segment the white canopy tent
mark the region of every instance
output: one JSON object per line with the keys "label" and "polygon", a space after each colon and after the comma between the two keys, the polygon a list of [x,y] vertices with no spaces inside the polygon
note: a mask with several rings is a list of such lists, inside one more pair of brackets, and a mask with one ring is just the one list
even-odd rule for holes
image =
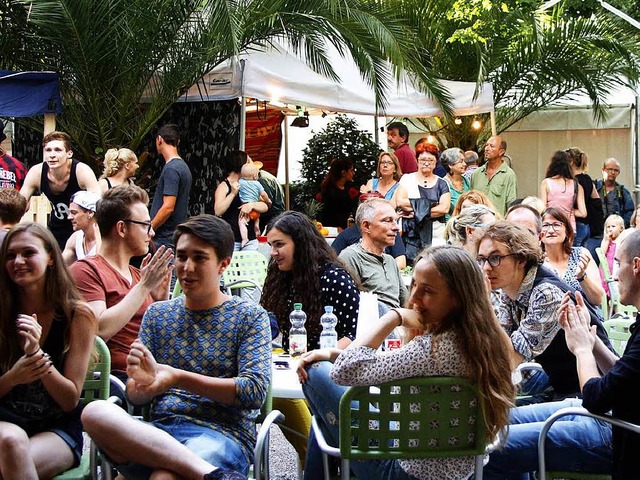
{"label": "white canopy tent", "polygon": [[[294,106],[305,107],[310,114],[335,112],[368,115],[376,117],[381,116],[406,117],[429,117],[443,114],[440,106],[426,94],[418,89],[405,74],[400,82],[395,81],[390,68],[386,72],[390,80],[390,86],[385,93],[386,107],[377,110],[374,91],[362,78],[352,58],[343,55],[328,45],[332,67],[341,80],[335,81],[313,71],[305,62],[282,47],[277,47],[265,52],[258,51],[244,54],[221,65],[206,75],[178,101],[210,101],[242,98],[241,131],[240,148],[244,148],[246,98],[267,101],[274,107],[281,108],[286,114]],[[452,97],[454,115],[464,116],[490,112],[492,121],[492,128],[495,133],[493,90],[491,84],[485,83],[477,87],[476,83],[441,80]],[[285,159],[285,181],[288,196],[289,172],[288,149],[288,122],[285,121],[284,135]]]}

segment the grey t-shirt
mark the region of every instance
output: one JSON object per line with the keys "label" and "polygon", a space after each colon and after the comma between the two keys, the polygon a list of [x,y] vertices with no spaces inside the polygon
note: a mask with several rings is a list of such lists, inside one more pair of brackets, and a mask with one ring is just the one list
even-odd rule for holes
{"label": "grey t-shirt", "polygon": [[190,171],[183,159],[176,157],[166,163],[161,173],[153,199],[150,215],[152,220],[163,204],[163,196],[172,196],[176,197],[176,201],[174,210],[165,223],[159,227],[155,234],[154,240],[157,244],[169,246],[171,243],[173,234],[176,227],[187,219],[190,193],[192,182],[192,176]]}

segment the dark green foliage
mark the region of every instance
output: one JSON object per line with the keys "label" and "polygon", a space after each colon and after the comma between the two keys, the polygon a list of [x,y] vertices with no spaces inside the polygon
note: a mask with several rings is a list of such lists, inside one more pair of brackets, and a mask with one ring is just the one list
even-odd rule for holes
{"label": "dark green foliage", "polygon": [[374,175],[380,148],[372,139],[370,134],[358,128],[356,121],[343,115],[339,115],[327,125],[325,129],[314,135],[309,141],[307,146],[303,151],[303,156],[301,172],[304,182],[296,183],[292,193],[293,204],[296,209],[302,209],[305,203],[314,197],[320,190],[320,186],[328,171],[331,161],[335,158],[347,158],[353,161],[355,169],[354,186],[359,189],[360,185],[364,184]]}

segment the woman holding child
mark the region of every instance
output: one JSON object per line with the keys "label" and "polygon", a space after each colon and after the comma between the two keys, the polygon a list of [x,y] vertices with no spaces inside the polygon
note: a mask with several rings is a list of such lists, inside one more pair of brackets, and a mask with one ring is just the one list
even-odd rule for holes
{"label": "woman holding child", "polygon": [[16,226],[7,234],[1,248],[0,297],[0,478],[14,478],[27,479],[50,478],[78,464],[82,453],[82,428],[78,403],[83,386],[96,331],[96,320],[88,306],[82,301],[66,268],[56,240],[48,230],[39,224],[23,223]]}

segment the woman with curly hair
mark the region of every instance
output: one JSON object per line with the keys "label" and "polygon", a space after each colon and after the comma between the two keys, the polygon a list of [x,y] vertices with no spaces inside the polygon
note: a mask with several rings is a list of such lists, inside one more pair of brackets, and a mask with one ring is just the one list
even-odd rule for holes
{"label": "woman with curly hair", "polygon": [[127,148],[112,148],[106,151],[104,162],[104,170],[99,180],[99,184],[102,194],[114,186],[125,184],[133,184],[133,177],[139,167],[138,159],[135,153],[131,150]]}
{"label": "woman with curly hair", "polygon": [[[267,228],[267,236],[271,249],[271,258],[263,290],[261,304],[268,311],[275,315],[282,338],[283,349],[289,350],[289,314],[293,309],[293,303],[301,303],[306,314],[307,346],[308,351],[318,348],[321,329],[320,318],[324,311],[323,306],[333,306],[338,322],[336,329],[340,347],[346,347],[355,337],[359,303],[359,292],[354,281],[338,259],[335,253],[310,219],[301,213],[289,211],[281,214],[273,220]],[[274,406],[285,414],[286,424],[302,435],[303,440],[297,436],[288,436],[303,461],[306,453],[306,442],[310,429],[310,414],[304,401],[274,399]]]}
{"label": "woman with curly hair", "polygon": [[0,251],[0,288],[2,292],[0,296],[0,477],[26,479],[49,478],[78,464],[82,454],[82,430],[79,401],[96,332],[96,319],[87,304],[83,302],[67,270],[55,238],[45,227],[34,223],[23,223],[15,226],[6,236]]}
{"label": "woman with curly hair", "polygon": [[[330,444],[338,445],[338,424],[335,420],[342,395],[349,386],[368,386],[399,379],[421,376],[460,376],[468,378],[477,385],[487,430],[487,441],[491,441],[500,430],[509,423],[509,409],[513,404],[515,392],[511,379],[510,354],[510,341],[498,322],[492,308],[482,271],[473,258],[461,249],[447,245],[424,249],[415,260],[408,308],[391,309],[368,331],[345,349],[323,349],[303,354],[297,370],[311,409]],[[397,459],[354,461],[350,465],[357,478],[370,480],[391,478],[401,480],[467,478],[474,468],[474,456],[448,458]],[[390,332],[399,325],[419,333],[399,349],[378,353],[378,348]],[[310,446],[304,480],[323,478],[319,455],[313,458],[317,450]]]}

